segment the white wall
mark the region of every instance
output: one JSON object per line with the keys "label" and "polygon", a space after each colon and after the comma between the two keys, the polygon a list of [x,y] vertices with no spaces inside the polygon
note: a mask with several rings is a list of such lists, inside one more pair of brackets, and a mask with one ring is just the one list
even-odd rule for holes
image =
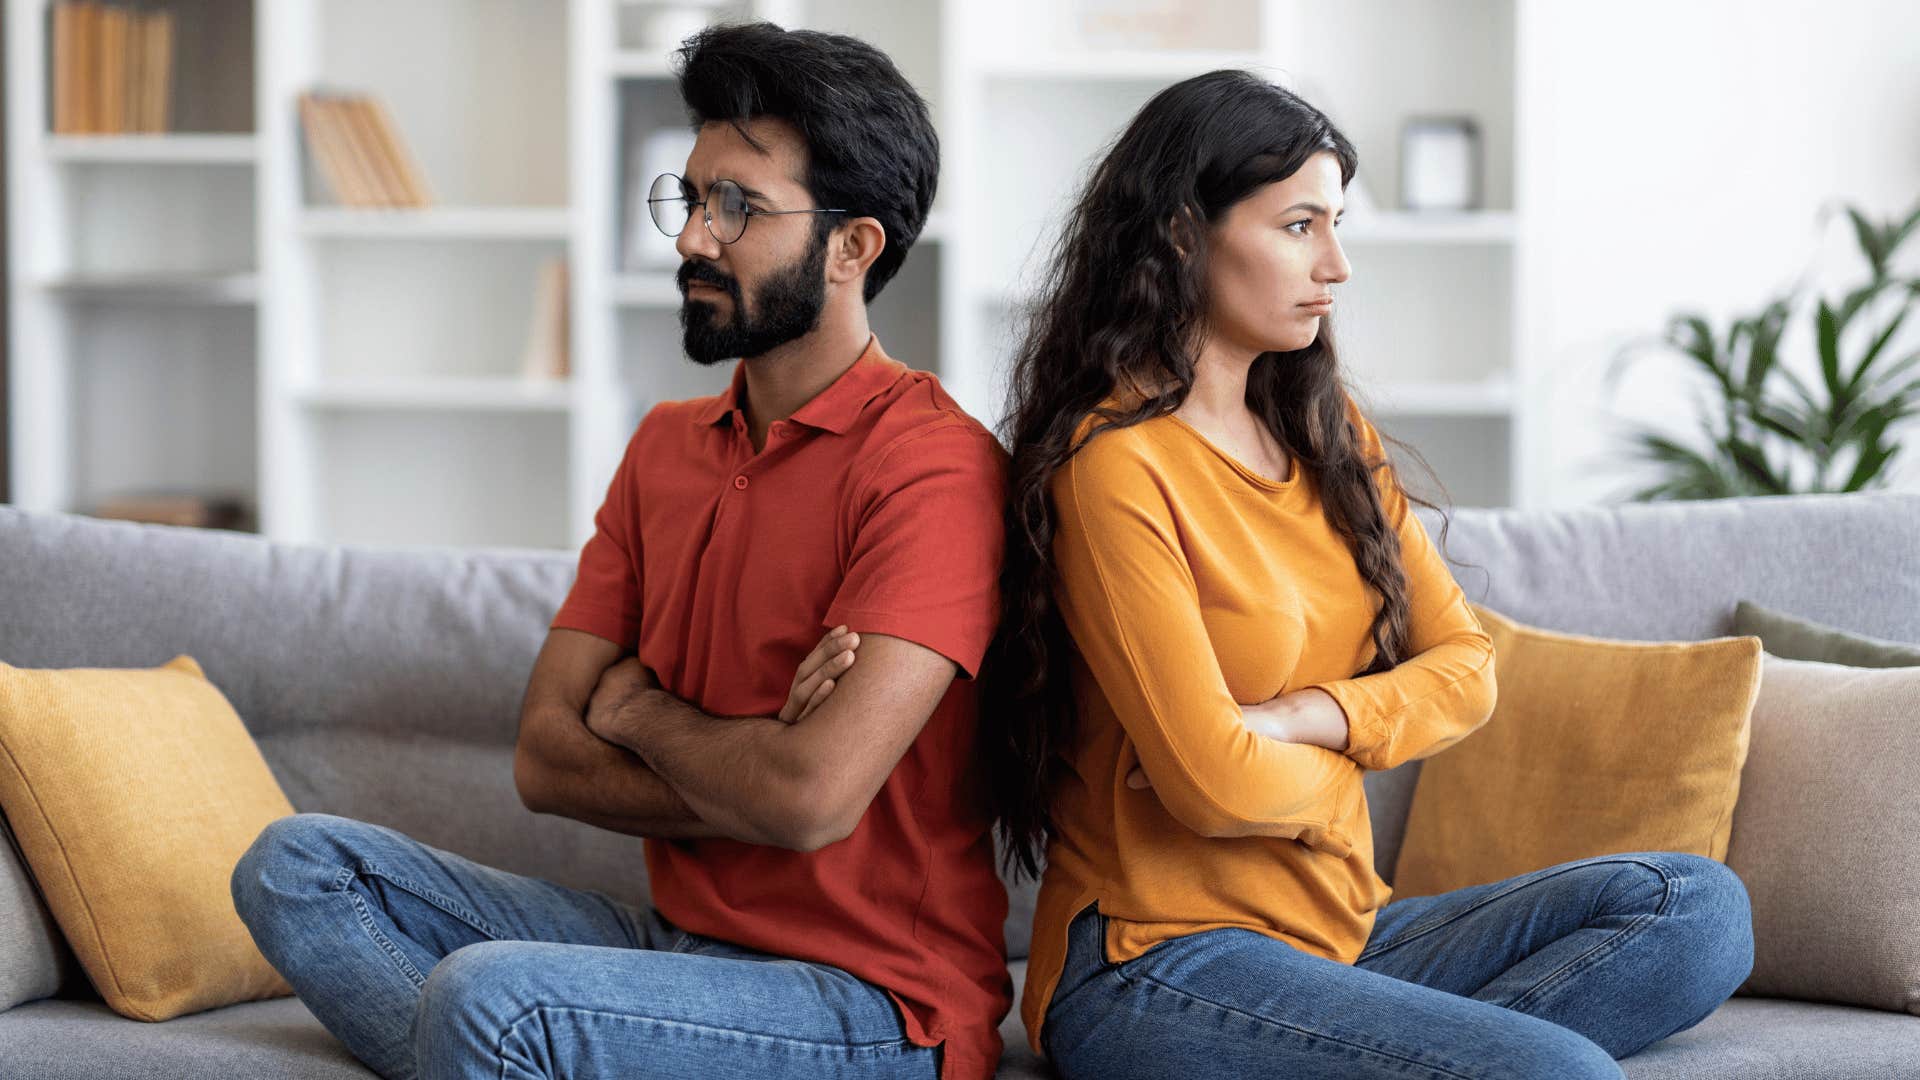
{"label": "white wall", "polygon": [[[1534,240],[1528,332],[1538,384],[1528,389],[1549,457],[1532,470],[1528,503],[1553,506],[1616,500],[1638,480],[1609,441],[1620,416],[1694,429],[1689,383],[1665,359],[1643,358],[1609,404],[1602,401],[1601,375],[1614,349],[1631,336],[1658,332],[1671,311],[1696,308],[1715,322],[1754,311],[1814,258],[1831,271],[1827,296],[1864,277],[1844,217],[1829,223],[1825,244],[1816,250],[1815,212],[1826,201],[1849,201],[1882,219],[1907,211],[1920,194],[1920,6],[1909,0],[1826,0],[1822,3],[1641,0],[1570,3],[1522,1],[1519,56],[1519,198],[1529,201]],[[1912,424],[1892,468],[1895,487],[1920,490],[1920,424]],[[1810,365],[1812,352],[1803,329],[1787,346]]]}

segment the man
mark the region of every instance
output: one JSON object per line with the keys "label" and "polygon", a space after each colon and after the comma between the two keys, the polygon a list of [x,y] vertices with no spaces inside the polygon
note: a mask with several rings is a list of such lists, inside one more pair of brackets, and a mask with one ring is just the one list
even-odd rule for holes
{"label": "man", "polygon": [[684,170],[655,187],[654,221],[677,236],[685,351],[702,365],[739,357],[725,394],[653,407],[631,437],[528,683],[514,767],[524,804],[644,838],[652,910],[478,865],[373,825],[308,813],[274,823],[235,868],[234,901],[262,949],[327,1027],[386,1077],[717,1075],[989,1078],[1002,1048],[995,1028],[1012,1001],[1001,926],[1008,910],[972,758],[977,670],[996,621],[1006,459],[991,433],[957,407],[934,378],[888,357],[868,328],[866,306],[898,269],[934,197],[939,155],[925,104],[884,55],[856,39],[759,24],[710,28],[682,47],[680,85],[698,135]]}

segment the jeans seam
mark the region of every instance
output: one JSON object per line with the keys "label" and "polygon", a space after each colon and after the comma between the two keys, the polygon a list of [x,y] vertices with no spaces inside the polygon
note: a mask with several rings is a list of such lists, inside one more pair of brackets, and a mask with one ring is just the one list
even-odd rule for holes
{"label": "jeans seam", "polygon": [[[1137,981],[1147,983],[1180,997],[1268,1026],[1348,1047],[1360,1052],[1374,1055],[1397,1063],[1431,1070],[1440,1075],[1467,1080],[1473,1080],[1470,1074],[1445,1066],[1413,1059],[1382,1049],[1336,1036],[1287,1024],[1262,1015],[1219,1002],[1163,981],[1151,975],[1139,975]],[[1122,980],[1131,983],[1137,979],[1124,975],[1118,975]]]}
{"label": "jeans seam", "polygon": [[449,898],[411,880],[388,873],[371,861],[362,859],[357,873],[363,877],[378,877],[397,886],[421,900],[459,919],[473,929],[493,940],[500,940],[506,936],[488,925],[480,916]]}
{"label": "jeans seam", "polygon": [[357,920],[371,939],[399,968],[402,974],[409,978],[417,988],[424,985],[425,977],[404,953],[376,925],[366,905],[360,896],[345,888],[345,883],[355,875],[351,867],[342,867],[336,876],[333,889],[346,899],[356,915]]}
{"label": "jeans seam", "polygon": [[646,1015],[573,1006],[533,1005],[503,1028],[495,1046],[504,1067],[506,1063],[504,1045],[508,1038],[517,1037],[520,1026],[542,1013],[578,1013],[681,1029],[698,1034],[715,1034],[755,1041],[831,1051],[865,1051],[867,1056],[882,1056],[888,1053],[903,1055],[910,1050],[933,1050],[902,1038],[853,1043],[800,1038]]}
{"label": "jeans seam", "polygon": [[1661,876],[1663,883],[1663,896],[1655,911],[1635,919],[1632,923],[1611,935],[1586,953],[1572,959],[1528,989],[1507,1007],[1521,1011],[1536,998],[1571,975],[1578,969],[1589,967],[1607,954],[1617,950],[1668,911],[1680,887],[1678,878],[1657,865],[1640,860],[1631,860],[1651,867]]}
{"label": "jeans seam", "polygon": [[[1365,949],[1355,960],[1355,964],[1393,950],[1411,941],[1448,925],[1476,911],[1481,907],[1531,885],[1582,868],[1578,866],[1565,866],[1548,873],[1516,882],[1509,887],[1481,898],[1471,905],[1435,923],[1408,930],[1392,941]],[[1657,864],[1641,859],[1622,859],[1622,861],[1648,866],[1660,874],[1668,883],[1669,896],[1655,914],[1664,913],[1672,891],[1672,878]]]}
{"label": "jeans seam", "polygon": [[425,985],[426,977],[396,944],[379,928],[363,898],[346,887],[355,876],[380,877],[427,903],[452,915],[493,940],[501,939],[477,917],[446,898],[406,880],[384,873],[369,861],[362,860],[358,870],[352,866],[340,867],[329,887],[347,899],[363,929],[375,943],[417,987]]}

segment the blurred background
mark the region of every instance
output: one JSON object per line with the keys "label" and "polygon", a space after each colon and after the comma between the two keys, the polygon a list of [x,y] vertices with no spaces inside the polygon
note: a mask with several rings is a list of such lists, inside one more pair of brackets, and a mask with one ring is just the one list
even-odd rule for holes
{"label": "blurred background", "polygon": [[931,103],[944,157],[933,220],[871,314],[890,354],[938,374],[965,409],[997,426],[1003,366],[1059,216],[1093,160],[1139,105],[1166,84],[1215,67],[1248,67],[1304,95],[1347,132],[1362,160],[1339,233],[1354,269],[1330,321],[1363,407],[1434,469],[1401,462],[1408,487],[1456,506],[1538,506],[1919,486],[1920,364],[1920,217],[1920,3],[1869,0],[1802,3],[1719,0],[763,0],[5,0],[4,500],[28,507],[250,530],[298,541],[578,548],[634,424],[654,402],[718,392],[731,370],[698,368],[680,355],[672,243],[654,232],[641,201],[654,174],[683,165],[689,139],[668,61],[673,45],[708,21],[752,18],[853,33],[887,50]]}

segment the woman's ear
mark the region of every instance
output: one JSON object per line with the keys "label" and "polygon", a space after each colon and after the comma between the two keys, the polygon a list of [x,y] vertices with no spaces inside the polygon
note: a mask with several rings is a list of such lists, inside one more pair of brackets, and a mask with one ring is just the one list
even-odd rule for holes
{"label": "woman's ear", "polygon": [[1173,247],[1177,254],[1183,261],[1190,257],[1190,248],[1197,247],[1193,240],[1196,223],[1191,207],[1184,206],[1169,219],[1168,225]]}

